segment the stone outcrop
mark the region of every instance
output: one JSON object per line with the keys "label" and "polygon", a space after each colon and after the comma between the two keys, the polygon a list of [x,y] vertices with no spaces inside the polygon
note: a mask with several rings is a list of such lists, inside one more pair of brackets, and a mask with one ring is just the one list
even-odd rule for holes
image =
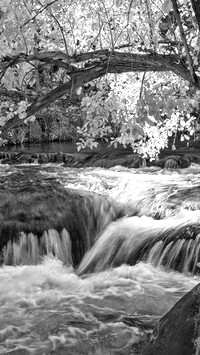
{"label": "stone outcrop", "polygon": [[142,355],[200,355],[200,284],[196,285],[192,290],[176,303],[174,307],[163,317],[161,319],[159,323],[154,332],[154,340],[143,349]]}
{"label": "stone outcrop", "polygon": [[24,164],[35,163],[39,164],[56,163],[61,163],[68,167],[99,167],[110,168],[119,165],[130,168],[138,168],[146,166],[156,166],[161,168],[170,169],[186,168],[193,162],[200,163],[200,155],[198,151],[194,151],[194,149],[190,152],[189,150],[185,151],[186,150],[177,151],[176,154],[161,154],[159,160],[151,161],[145,160],[137,154],[135,154],[129,149],[124,149],[119,148],[115,149],[106,149],[97,152],[89,151],[91,152],[64,153],[62,152],[50,153],[11,152],[0,152],[0,160],[2,164]]}

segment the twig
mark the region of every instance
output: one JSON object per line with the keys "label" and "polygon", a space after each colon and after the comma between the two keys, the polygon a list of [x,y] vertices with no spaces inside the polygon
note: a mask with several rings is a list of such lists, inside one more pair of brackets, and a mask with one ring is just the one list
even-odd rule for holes
{"label": "twig", "polygon": [[130,15],[131,8],[133,3],[133,0],[130,1],[132,2],[130,2],[127,16],[127,25],[129,25]]}
{"label": "twig", "polygon": [[146,72],[144,72],[141,82],[141,85],[139,97],[139,102],[141,100],[142,96],[143,89],[144,83]]}
{"label": "twig", "polygon": [[40,9],[38,11],[33,17],[28,20],[21,26],[20,26],[21,28],[25,26],[31,21],[32,21],[41,13],[47,8],[53,4],[54,3],[58,1],[59,0],[53,0],[52,2],[47,4],[47,5],[44,6]]}
{"label": "twig", "polygon": [[52,12],[51,11],[51,15],[55,21],[57,23],[62,35],[64,43],[65,49],[66,54],[69,55],[67,45],[66,39],[64,33],[63,27],[61,25],[58,20]]}
{"label": "twig", "polygon": [[[68,51],[66,39],[65,37],[63,28],[60,23],[56,17],[53,13],[52,10],[49,10],[50,15],[54,20],[57,24],[61,32],[63,39],[66,53],[68,56]],[[36,0],[38,4],[39,3],[42,6],[41,2],[38,0]]]}
{"label": "twig", "polygon": [[104,0],[100,0],[101,4],[102,3],[105,13],[106,17],[107,17],[108,25],[110,33],[111,43],[112,49],[114,52],[114,42],[113,35],[111,27],[109,18],[107,9],[105,5]]}
{"label": "twig", "polygon": [[155,50],[154,35],[153,21],[152,16],[152,12],[149,2],[149,0],[145,0],[145,2],[149,23],[150,37],[150,45],[152,44],[154,48],[154,52]]}

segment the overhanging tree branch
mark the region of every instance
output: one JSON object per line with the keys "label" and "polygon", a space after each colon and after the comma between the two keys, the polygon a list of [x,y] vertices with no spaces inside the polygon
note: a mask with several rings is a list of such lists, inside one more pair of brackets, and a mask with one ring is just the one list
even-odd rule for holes
{"label": "overhanging tree branch", "polygon": [[[176,55],[143,54],[115,52],[111,52],[103,50],[101,51],[91,52],[80,54],[70,59],[68,56],[59,54],[59,60],[57,54],[53,52],[27,56],[21,55],[16,58],[16,62],[36,60],[36,59],[46,63],[54,63],[63,68],[66,64],[67,74],[70,78],[68,82],[60,85],[56,88],[48,93],[40,97],[28,107],[26,112],[27,114],[24,120],[33,115],[40,110],[50,105],[58,99],[65,95],[69,103],[73,94],[79,87],[93,80],[103,76],[108,73],[142,72],[152,71],[156,72],[171,71],[186,80],[192,83],[190,72],[184,63],[179,61],[179,57]],[[2,136],[4,136],[9,130],[18,126],[23,121],[16,116],[9,120],[2,129]],[[68,59],[78,63],[83,62],[83,68],[78,67],[67,63]],[[196,87],[200,88],[200,78],[197,77],[195,84]]]}
{"label": "overhanging tree branch", "polygon": [[[135,71],[140,71],[140,66],[145,67],[147,71],[164,71],[168,70],[173,71],[173,68],[187,71],[187,67],[180,61],[180,57],[175,54],[169,54],[167,55],[151,53],[137,54],[137,53],[102,50],[96,50],[98,51],[86,52],[71,56],[67,56],[64,52],[55,52],[35,53],[31,55],[26,55],[22,53],[15,57],[9,57],[9,59],[3,60],[0,64],[0,70],[4,70],[12,66],[25,62],[30,63],[36,60],[43,63],[55,65],[66,70],[69,74],[69,75],[74,73],[80,68],[75,65],[83,62],[83,67],[91,67],[97,63],[102,64],[108,64],[110,61],[117,66],[127,63],[130,67],[129,69]],[[187,76],[187,80],[189,79]]]}

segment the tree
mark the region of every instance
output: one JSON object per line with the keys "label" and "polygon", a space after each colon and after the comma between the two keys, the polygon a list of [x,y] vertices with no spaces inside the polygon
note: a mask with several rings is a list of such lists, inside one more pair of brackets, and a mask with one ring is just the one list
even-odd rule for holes
{"label": "tree", "polygon": [[[52,104],[63,96],[69,106],[76,100],[85,84],[90,83],[101,78],[110,86],[110,74],[116,76],[123,73],[130,73],[128,78],[133,77],[132,72],[136,73],[135,78],[139,77],[139,97],[137,110],[141,110],[136,121],[140,119],[142,112],[147,111],[147,97],[151,95],[150,107],[155,100],[151,100],[162,87],[164,101],[172,89],[176,96],[186,81],[188,89],[180,95],[185,104],[184,113],[187,109],[188,93],[196,106],[198,104],[200,81],[199,33],[200,29],[200,0],[161,0],[157,2],[153,0],[112,0],[92,0],[88,2],[83,0],[9,0],[0,0],[0,17],[2,28],[0,40],[2,49],[0,67],[1,89],[1,120],[2,130],[1,137],[4,138],[7,132],[22,122],[32,118],[38,111]],[[158,118],[155,113],[148,112],[145,116],[145,121],[150,117]],[[166,75],[172,79],[172,85],[165,85]],[[153,73],[145,78],[143,73]],[[173,108],[178,109],[176,101]],[[157,113],[161,111],[158,106]],[[155,73],[158,73],[155,81]],[[115,81],[112,76],[111,82]]]}

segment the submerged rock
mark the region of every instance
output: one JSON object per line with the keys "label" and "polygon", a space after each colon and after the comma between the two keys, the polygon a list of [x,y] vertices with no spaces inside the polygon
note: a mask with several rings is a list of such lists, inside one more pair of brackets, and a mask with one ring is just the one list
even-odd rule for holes
{"label": "submerged rock", "polygon": [[175,305],[160,321],[154,332],[154,341],[150,344],[146,346],[141,355],[196,355],[200,354],[200,284],[195,287],[178,302]]}

